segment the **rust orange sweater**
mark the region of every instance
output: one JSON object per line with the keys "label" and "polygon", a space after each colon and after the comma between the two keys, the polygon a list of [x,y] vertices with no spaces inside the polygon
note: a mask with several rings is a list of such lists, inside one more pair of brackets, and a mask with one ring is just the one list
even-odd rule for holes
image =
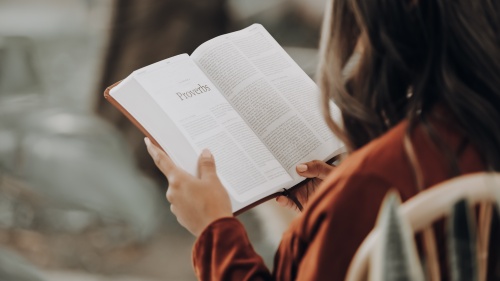
{"label": "rust orange sweater", "polygon": [[[416,194],[417,190],[412,169],[403,147],[403,139],[408,123],[403,121],[384,135],[374,140],[349,156],[336,170],[331,173],[318,189],[302,214],[294,220],[284,235],[275,257],[274,271],[268,270],[261,259],[252,248],[242,224],[235,218],[226,218],[215,221],[206,228],[195,243],[193,251],[193,261],[196,274],[200,280],[344,280],[348,266],[357,248],[373,227],[382,201],[388,190],[397,189],[404,201]],[[417,127],[412,133],[411,139],[423,172],[426,188],[450,178],[451,173],[449,164],[443,155],[421,128]],[[460,154],[459,164],[462,174],[484,170],[484,166],[475,149],[470,145],[466,145]],[[447,145],[456,152],[461,145],[462,137],[448,126],[436,126],[436,130]],[[444,246],[438,251],[444,260]],[[438,241],[442,245],[443,239],[438,235]]]}

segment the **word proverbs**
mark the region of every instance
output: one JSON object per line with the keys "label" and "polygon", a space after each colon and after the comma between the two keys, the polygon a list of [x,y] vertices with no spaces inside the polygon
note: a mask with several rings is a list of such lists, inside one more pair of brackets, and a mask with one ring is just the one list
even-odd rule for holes
{"label": "word proverbs", "polygon": [[198,84],[199,87],[189,91],[183,92],[177,92],[176,95],[183,101],[190,98],[200,94],[205,93],[211,91],[211,90],[207,85],[201,86],[203,85]]}

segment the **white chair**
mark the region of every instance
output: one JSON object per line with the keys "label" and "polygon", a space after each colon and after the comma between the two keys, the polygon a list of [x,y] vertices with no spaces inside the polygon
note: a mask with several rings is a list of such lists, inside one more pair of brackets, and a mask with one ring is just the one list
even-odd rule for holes
{"label": "white chair", "polygon": [[[492,213],[492,202],[500,202],[500,173],[487,173],[483,172],[457,177],[439,184],[431,188],[425,190],[402,204],[400,208],[401,215],[406,219],[415,233],[420,232],[424,232],[429,229],[433,222],[448,216],[452,210],[452,206],[461,199],[466,199],[470,205],[475,205],[479,204],[480,209],[477,233],[478,243],[478,263],[479,281],[486,281],[487,259],[489,242],[490,224]],[[375,227],[361,244],[351,262],[346,277],[345,281],[358,281],[367,279],[369,267],[369,258],[377,242],[380,238],[380,231]],[[433,281],[440,279],[439,268],[437,257],[434,252],[434,257],[428,257],[429,269],[429,279]]]}

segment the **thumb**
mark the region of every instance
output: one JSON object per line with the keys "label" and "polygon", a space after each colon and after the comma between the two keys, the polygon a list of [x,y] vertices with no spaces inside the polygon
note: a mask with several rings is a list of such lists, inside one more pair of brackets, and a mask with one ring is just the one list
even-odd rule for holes
{"label": "thumb", "polygon": [[296,170],[299,175],[304,177],[311,178],[318,178],[322,180],[326,178],[327,176],[335,167],[324,162],[319,160],[314,160],[309,162],[297,165]]}
{"label": "thumb", "polygon": [[216,177],[216,171],[215,162],[213,156],[209,150],[204,148],[199,158],[198,165],[198,176],[200,179]]}

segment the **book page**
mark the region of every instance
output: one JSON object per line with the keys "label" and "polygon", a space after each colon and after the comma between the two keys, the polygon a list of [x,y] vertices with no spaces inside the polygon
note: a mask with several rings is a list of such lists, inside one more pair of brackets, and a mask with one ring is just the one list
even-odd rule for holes
{"label": "book page", "polygon": [[[343,147],[339,140],[331,132],[321,116],[319,88],[260,24],[255,24],[245,29],[220,36],[206,42],[196,49],[191,56],[201,69],[215,84],[292,177],[296,180],[295,164],[316,159],[327,160]],[[331,104],[333,118],[338,120],[341,116],[336,106]]]}
{"label": "book page", "polygon": [[291,178],[267,148],[258,138],[208,78],[199,69],[189,56],[179,56],[137,73],[135,78],[177,126],[198,155],[204,147],[210,149],[214,156],[218,173],[222,182],[232,197],[240,201],[245,201],[291,181]]}

